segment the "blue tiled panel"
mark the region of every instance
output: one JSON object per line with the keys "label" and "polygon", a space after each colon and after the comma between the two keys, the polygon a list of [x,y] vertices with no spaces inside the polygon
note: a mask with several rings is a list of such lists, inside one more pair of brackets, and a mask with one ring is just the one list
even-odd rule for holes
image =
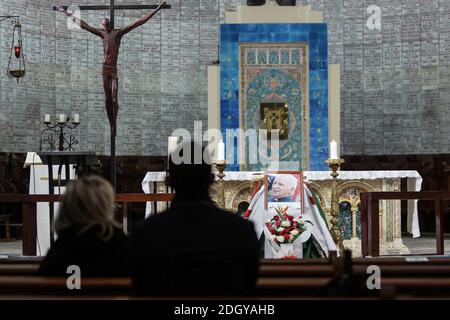
{"label": "blue tiled panel", "polygon": [[[323,23],[313,24],[222,24],[220,36],[221,86],[221,127],[224,135],[227,129],[239,129],[239,42],[261,42],[265,43],[276,42],[307,42],[309,50],[310,126],[310,170],[326,170],[327,168],[324,162],[328,154],[328,98],[327,31],[327,25]],[[226,150],[227,154],[234,153],[235,163],[237,159],[237,148],[235,143],[234,150]],[[238,170],[239,166],[235,165],[228,168],[232,170]]]}

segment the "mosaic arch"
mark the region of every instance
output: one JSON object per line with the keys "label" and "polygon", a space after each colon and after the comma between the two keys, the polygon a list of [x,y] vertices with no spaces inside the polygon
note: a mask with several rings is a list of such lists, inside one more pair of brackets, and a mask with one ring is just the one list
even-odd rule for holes
{"label": "mosaic arch", "polygon": [[[256,71],[253,79],[246,84],[244,97],[245,98],[241,108],[241,127],[245,129],[253,128],[260,129],[262,120],[260,107],[261,103],[277,102],[284,103],[288,106],[287,124],[288,132],[288,139],[280,141],[280,160],[285,160],[302,162],[302,145],[307,150],[309,146],[307,136],[303,144],[303,136],[301,119],[303,114],[302,107],[302,99],[299,80],[298,81],[288,73],[279,69],[271,68]],[[260,169],[258,165],[253,165],[249,164],[245,170],[255,171]],[[248,160],[248,149],[246,149],[247,157]],[[309,131],[305,130],[306,134]]]}
{"label": "mosaic arch", "polygon": [[[303,103],[307,106],[308,112],[297,112],[289,120],[289,124],[294,123],[296,127],[289,130],[308,130],[297,135],[291,143],[287,142],[283,148],[288,161],[303,160],[302,167],[306,170],[327,170],[324,162],[328,155],[328,70],[327,25],[323,23],[311,24],[222,24],[220,38],[220,117],[221,129],[225,137],[227,129],[242,129],[247,126],[255,127],[254,118],[256,114],[255,102],[242,103],[248,99],[245,95],[253,93],[245,89],[247,84],[265,84],[264,80],[255,78],[260,74],[256,71],[246,79],[241,67],[243,63],[255,70],[264,66],[273,71],[265,71],[265,76],[272,73],[276,80],[269,84],[266,89],[256,88],[268,94],[257,100],[271,99],[274,101],[286,99],[296,108]],[[237,164],[239,146],[235,139],[233,149],[226,149],[227,159],[234,162],[227,167],[228,170],[239,170],[243,169]],[[274,94],[270,96],[270,85],[278,80],[285,83],[293,88],[295,82],[297,86],[292,92],[274,89]],[[302,82],[300,77],[291,70],[298,68],[299,75],[304,70],[307,83]],[[300,43],[306,48],[303,61]],[[296,144],[297,152],[288,151]],[[242,47],[250,49],[243,55]],[[304,151],[305,145],[309,145],[309,150]],[[305,120],[307,125],[299,125]],[[302,85],[307,86],[304,93]],[[308,143],[300,142],[306,138]],[[303,63],[305,68],[300,69]],[[295,81],[289,81],[292,77]]]}

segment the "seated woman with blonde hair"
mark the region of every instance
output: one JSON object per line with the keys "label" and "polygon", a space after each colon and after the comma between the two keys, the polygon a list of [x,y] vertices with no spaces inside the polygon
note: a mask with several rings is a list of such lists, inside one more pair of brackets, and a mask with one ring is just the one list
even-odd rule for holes
{"label": "seated woman with blonde hair", "polygon": [[81,276],[120,276],[128,274],[127,259],[127,238],[113,216],[114,194],[112,187],[105,179],[95,176],[82,177],[68,185],[67,189],[62,198],[55,224],[55,230],[57,234],[57,239],[50,249],[41,265],[40,273],[44,275],[67,275],[67,268],[72,265],[80,266]]}

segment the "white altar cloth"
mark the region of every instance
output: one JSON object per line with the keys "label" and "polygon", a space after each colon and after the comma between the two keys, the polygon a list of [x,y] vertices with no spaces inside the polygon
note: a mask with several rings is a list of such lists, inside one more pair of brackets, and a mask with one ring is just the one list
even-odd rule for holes
{"label": "white altar cloth", "polygon": [[[422,178],[417,171],[403,171],[339,171],[339,180],[369,180],[389,178],[407,178],[407,191],[420,191],[421,189],[423,179]],[[412,234],[414,238],[420,237],[420,232],[417,205],[418,200],[408,200],[408,219],[407,224],[408,232]],[[158,182],[162,182],[165,180],[166,172],[148,172],[142,182],[142,188],[145,193],[151,193],[154,191],[154,187],[153,183]],[[224,179],[226,181],[242,181],[251,180],[255,174],[265,174],[261,172],[231,171],[226,171]],[[308,180],[313,181],[327,180],[331,179],[329,171],[304,171],[304,176],[306,176]],[[147,203],[146,216],[152,214],[152,209],[150,204]]]}

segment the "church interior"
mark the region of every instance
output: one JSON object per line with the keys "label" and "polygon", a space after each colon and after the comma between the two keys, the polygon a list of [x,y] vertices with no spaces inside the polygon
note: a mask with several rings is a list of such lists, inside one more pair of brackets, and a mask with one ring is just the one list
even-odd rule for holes
{"label": "church interior", "polygon": [[[236,226],[223,232],[232,236],[245,228],[243,221],[254,226],[258,245],[257,270],[250,296],[258,299],[272,297],[296,299],[347,298],[396,299],[450,298],[450,45],[450,2],[438,0],[173,0],[35,0],[0,1],[0,299],[26,299],[71,298],[73,294],[67,278],[73,276],[69,269],[62,274],[42,274],[46,263],[58,254],[72,264],[87,263],[86,255],[76,259],[63,224],[88,225],[70,241],[79,249],[89,238],[82,236],[83,231],[107,224],[121,231],[120,241],[142,248],[137,259],[144,265],[154,258],[170,260],[179,244],[174,239],[186,244],[176,256],[190,255],[184,268],[194,274],[198,263],[211,264],[215,250],[227,251],[224,239],[199,251],[204,242],[191,245],[180,234],[151,245],[136,244],[141,224],[152,230],[180,221],[173,230],[191,229],[199,217],[165,222],[160,218],[197,201],[201,209],[206,199],[222,212],[236,217]],[[203,199],[199,176],[188,173],[180,180],[195,190],[186,190],[174,181],[177,173],[174,155],[189,138],[208,148],[212,180]],[[95,273],[81,279],[83,298],[133,299],[141,284],[122,268],[120,275]],[[88,212],[90,198],[80,198],[70,210],[69,194],[77,192],[76,183],[87,183],[85,197],[92,183],[96,185],[94,207],[104,200],[96,191],[111,190],[110,213]],[[102,264],[98,256],[108,251],[102,241],[87,274]],[[168,262],[165,270],[155,269],[167,279],[182,272]],[[276,196],[281,184],[292,185],[286,198]],[[159,297],[159,291],[143,278],[148,295]],[[218,296],[226,297],[240,295],[228,288],[222,294],[217,283]],[[214,272],[205,276],[214,288]],[[165,288],[160,295],[178,295]],[[74,217],[78,205],[84,217]],[[237,269],[241,260],[230,257]]]}

